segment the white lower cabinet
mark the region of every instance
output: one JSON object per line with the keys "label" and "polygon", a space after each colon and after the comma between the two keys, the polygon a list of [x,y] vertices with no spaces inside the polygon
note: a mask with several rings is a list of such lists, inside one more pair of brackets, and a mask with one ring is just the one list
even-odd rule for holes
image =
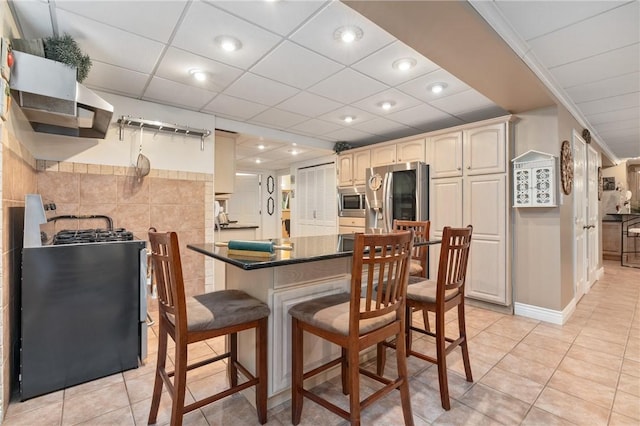
{"label": "white lower cabinet", "polygon": [[[466,297],[507,306],[511,304],[511,288],[508,244],[510,240],[509,229],[509,217],[510,211],[508,181],[509,176],[506,160],[509,151],[508,126],[504,121],[462,131],[430,138],[428,146],[429,158],[436,164],[432,166],[432,177],[430,185],[430,217],[432,238],[439,239],[445,226],[458,227],[473,225],[473,233],[466,279]],[[438,245],[430,249],[430,278],[436,280],[440,250]],[[464,156],[459,150],[464,145]],[[466,166],[460,169],[463,159]]]}
{"label": "white lower cabinet", "polygon": [[[509,207],[507,203],[507,174],[498,174],[457,178],[434,179],[431,183],[431,204],[430,209],[431,233],[432,239],[441,239],[444,226],[458,227],[473,226],[473,232],[466,281],[466,297],[508,306],[511,302],[511,292],[508,278],[507,257],[507,216]],[[430,251],[430,278],[436,280],[440,250],[440,246],[434,246]]]}
{"label": "white lower cabinet", "polygon": [[506,216],[508,207],[506,199],[508,188],[505,174],[468,177],[465,181],[463,198],[465,202],[463,225],[473,224],[473,233],[466,279],[466,296],[485,301],[506,305],[510,304],[511,299],[510,288],[507,284],[507,227]]}
{"label": "white lower cabinet", "polygon": [[[348,291],[349,282],[345,278],[320,284],[311,284],[283,290],[277,290],[273,292],[272,312],[273,324],[273,335],[272,342],[281,342],[281,345],[277,345],[271,349],[271,367],[270,396],[290,388],[291,384],[291,318],[287,311],[296,304],[324,296]],[[307,371],[340,356],[340,347],[305,332],[304,337],[303,357],[306,372]]]}

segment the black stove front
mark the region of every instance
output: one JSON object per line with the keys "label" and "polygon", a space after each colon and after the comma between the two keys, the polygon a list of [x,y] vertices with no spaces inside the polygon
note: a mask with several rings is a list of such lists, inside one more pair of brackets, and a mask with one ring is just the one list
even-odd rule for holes
{"label": "black stove front", "polygon": [[132,241],[134,238],[133,233],[122,228],[117,228],[112,230],[106,229],[93,229],[71,230],[63,230],[59,232],[53,237],[53,245],[88,243],[102,242],[123,241]]}

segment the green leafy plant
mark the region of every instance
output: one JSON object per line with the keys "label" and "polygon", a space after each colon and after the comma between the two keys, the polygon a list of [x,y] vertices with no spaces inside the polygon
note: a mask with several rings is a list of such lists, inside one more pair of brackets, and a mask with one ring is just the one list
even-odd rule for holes
{"label": "green leafy plant", "polygon": [[71,35],[65,33],[63,36],[54,36],[44,39],[44,43],[45,57],[77,68],[77,81],[81,82],[87,77],[92,64],[90,57],[82,52],[77,43]]}
{"label": "green leafy plant", "polygon": [[339,141],[334,144],[334,148],[333,148],[335,153],[338,154],[343,151],[351,148],[351,145],[348,143],[344,141]]}

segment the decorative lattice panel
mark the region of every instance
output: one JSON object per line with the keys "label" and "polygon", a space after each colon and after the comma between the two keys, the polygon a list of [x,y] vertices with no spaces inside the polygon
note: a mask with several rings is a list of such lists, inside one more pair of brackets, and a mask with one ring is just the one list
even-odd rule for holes
{"label": "decorative lattice panel", "polygon": [[513,207],[553,207],[557,206],[556,201],[557,188],[556,187],[556,158],[548,154],[532,151],[530,151],[513,160],[513,174],[514,180],[513,191]]}

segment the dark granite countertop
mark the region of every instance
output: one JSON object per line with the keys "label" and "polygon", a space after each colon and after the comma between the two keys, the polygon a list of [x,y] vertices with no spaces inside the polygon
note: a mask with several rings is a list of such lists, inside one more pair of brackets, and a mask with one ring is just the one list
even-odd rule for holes
{"label": "dark granite countertop", "polygon": [[257,225],[247,225],[231,224],[229,225],[220,227],[221,232],[222,231],[229,230],[237,230],[252,229],[256,229],[260,227]]}
{"label": "dark granite countertop", "polygon": [[624,221],[635,218],[636,217],[640,217],[640,213],[610,213],[604,215],[602,221],[605,222],[619,222]]}
{"label": "dark granite countertop", "polygon": [[[354,239],[354,234],[344,234],[304,237],[297,237],[266,240],[261,241],[272,241],[277,245],[291,245],[293,250],[275,250],[275,254],[270,258],[257,258],[229,256],[226,247],[217,247],[213,243],[199,244],[187,244],[188,248],[198,252],[246,270],[250,270],[294,264],[352,256]],[[422,244],[438,244],[441,240],[433,240]]]}

